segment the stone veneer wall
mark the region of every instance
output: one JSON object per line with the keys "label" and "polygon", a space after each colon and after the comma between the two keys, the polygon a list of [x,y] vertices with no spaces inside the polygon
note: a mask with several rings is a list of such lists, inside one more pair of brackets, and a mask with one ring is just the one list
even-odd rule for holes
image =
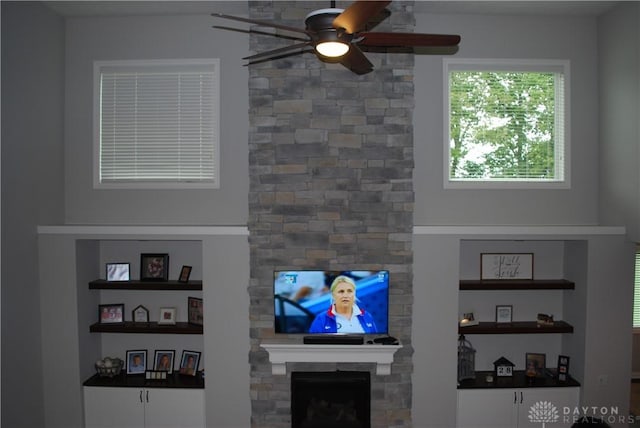
{"label": "stone veneer wall", "polygon": [[[290,428],[290,371],[295,370],[372,370],[372,427],[411,427],[412,356],[411,335],[412,306],[413,150],[412,118],[414,102],[413,55],[404,53],[366,53],[376,69],[360,77],[340,65],[321,63],[311,52],[250,66],[250,107],[249,163],[250,169],[249,217],[250,269],[250,360],[252,427]],[[260,346],[261,340],[274,340],[272,287],[273,270],[294,269],[388,269],[390,273],[390,334],[402,340],[403,348],[396,353],[390,376],[377,376],[371,363],[289,363],[288,376],[273,376],[267,353]],[[308,12],[329,6],[329,2],[251,1],[250,17],[301,28]],[[393,14],[374,30],[412,32],[414,27],[413,2],[395,2],[389,6]],[[294,42],[266,36],[251,35],[251,51],[260,52]],[[285,336],[277,339],[301,343],[301,337]],[[338,8],[350,5],[338,1]]]}

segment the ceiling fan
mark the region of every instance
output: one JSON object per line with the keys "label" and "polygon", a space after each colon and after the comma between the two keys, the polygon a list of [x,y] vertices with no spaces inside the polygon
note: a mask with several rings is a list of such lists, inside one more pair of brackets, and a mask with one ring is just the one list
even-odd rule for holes
{"label": "ceiling fan", "polygon": [[305,36],[286,36],[252,29],[246,30],[222,26],[213,26],[221,29],[286,38],[298,42],[291,45],[259,53],[243,58],[248,61],[248,65],[311,51],[322,61],[341,64],[357,74],[365,74],[373,70],[373,65],[362,51],[367,50],[424,47],[444,47],[455,48],[460,42],[460,35],[383,32],[371,32],[368,25],[373,21],[379,22],[389,16],[389,12],[385,9],[392,1],[357,0],[345,9],[335,8],[335,1],[331,1],[331,8],[315,10],[306,16],[304,29],[271,22],[216,13],[211,16],[293,32]]}

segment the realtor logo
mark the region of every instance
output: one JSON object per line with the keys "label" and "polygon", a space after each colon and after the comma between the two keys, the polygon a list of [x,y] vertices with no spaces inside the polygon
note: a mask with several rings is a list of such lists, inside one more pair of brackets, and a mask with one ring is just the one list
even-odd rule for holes
{"label": "realtor logo", "polygon": [[530,422],[542,423],[542,428],[545,428],[545,423],[550,423],[557,422],[560,418],[558,410],[551,402],[545,401],[540,401],[533,404],[529,410],[528,418]]}

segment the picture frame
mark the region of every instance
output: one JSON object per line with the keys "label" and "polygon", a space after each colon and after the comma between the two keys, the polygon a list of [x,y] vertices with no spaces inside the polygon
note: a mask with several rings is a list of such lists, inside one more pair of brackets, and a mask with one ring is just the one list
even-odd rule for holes
{"label": "picture frame", "polygon": [[569,371],[570,357],[565,355],[558,355],[557,372],[557,377],[558,381],[563,382],[567,382],[569,375]]}
{"label": "picture frame", "polygon": [[201,353],[202,352],[195,351],[183,350],[179,370],[179,374],[183,375],[194,376],[197,374]]}
{"label": "picture frame", "polygon": [[165,253],[142,253],[140,263],[140,281],[168,281],[169,261],[169,255]]}
{"label": "picture frame", "polygon": [[525,374],[528,377],[543,377],[546,369],[546,354],[540,353],[526,353],[525,360],[525,365],[526,369]]}
{"label": "picture frame", "polygon": [[117,263],[106,263],[106,280],[110,282],[115,281],[130,281],[130,263],[124,262],[119,262]]}
{"label": "picture frame", "polygon": [[481,280],[533,280],[533,253],[481,253],[480,274]]}
{"label": "picture frame", "polygon": [[188,323],[191,324],[203,326],[203,299],[194,297],[188,297]]}
{"label": "picture frame", "polygon": [[146,371],[147,357],[147,350],[126,350],[126,373],[129,375],[140,374],[144,375]]}
{"label": "picture frame", "polygon": [[135,323],[149,323],[149,311],[146,307],[142,305],[138,305],[137,307],[132,310],[132,321]]}
{"label": "picture frame", "polygon": [[124,324],[124,304],[100,304],[98,310],[98,318],[100,324]]}
{"label": "picture frame", "polygon": [[154,362],[153,371],[163,371],[169,374],[173,373],[174,362],[175,358],[175,350],[155,350],[154,358]]}
{"label": "picture frame", "polygon": [[164,307],[160,309],[158,323],[160,325],[176,325],[176,317],[177,309],[174,307]]}
{"label": "picture frame", "polygon": [[179,276],[178,278],[178,282],[184,283],[188,283],[190,275],[192,270],[192,266],[183,265]]}
{"label": "picture frame", "polygon": [[513,319],[513,309],[512,305],[496,305],[496,324],[511,324]]}

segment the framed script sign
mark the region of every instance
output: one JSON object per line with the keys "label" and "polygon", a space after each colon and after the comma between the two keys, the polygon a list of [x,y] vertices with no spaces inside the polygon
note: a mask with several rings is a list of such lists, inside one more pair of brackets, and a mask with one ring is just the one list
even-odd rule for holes
{"label": "framed script sign", "polygon": [[533,280],[533,253],[483,253],[481,256],[481,279],[497,279],[501,280],[526,279]]}

